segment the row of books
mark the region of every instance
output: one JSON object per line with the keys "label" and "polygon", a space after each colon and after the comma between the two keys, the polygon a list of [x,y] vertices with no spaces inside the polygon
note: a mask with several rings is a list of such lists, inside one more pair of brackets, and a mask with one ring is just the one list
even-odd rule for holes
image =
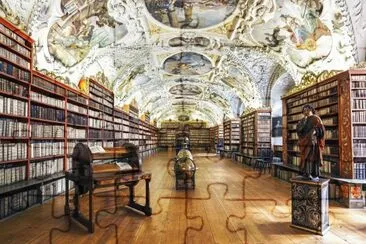
{"label": "row of books", "polygon": [[20,116],[27,116],[28,114],[28,106],[27,102],[19,100],[12,98],[5,97],[1,95],[0,96],[0,113],[15,115]]}
{"label": "row of books", "polygon": [[37,195],[37,190],[35,189],[30,189],[32,190],[27,190],[22,192],[13,194],[13,195],[0,198],[0,219],[3,219],[16,213],[20,211],[22,211],[38,202]]}
{"label": "row of books", "polygon": [[6,73],[6,74],[14,77],[26,82],[30,82],[30,78],[31,78],[30,72],[17,67],[10,63],[5,61],[6,60],[0,60],[0,72]]}
{"label": "row of books", "polygon": [[[104,132],[107,132],[105,131],[99,130],[89,129],[88,136],[89,134],[89,138],[97,139],[98,138],[102,138],[100,139],[107,138],[104,136]],[[111,138],[113,138],[112,136]]]}
{"label": "row of books", "polygon": [[106,120],[112,122],[114,122],[113,117],[109,115],[105,114],[104,113],[104,118],[103,116],[104,120]]}
{"label": "row of books", "polygon": [[354,178],[357,179],[366,179],[366,163],[355,163],[354,166]]}
{"label": "row of books", "polygon": [[65,101],[63,100],[58,99],[48,96],[45,95],[37,92],[32,91],[31,94],[31,100],[39,102],[45,104],[61,108],[62,109],[63,109],[65,105]]}
{"label": "row of books", "polygon": [[366,145],[365,140],[354,140],[353,143],[353,153],[355,157],[366,157]]}
{"label": "row of books", "polygon": [[27,87],[14,82],[8,80],[0,77],[0,91],[2,91],[11,94],[18,95],[16,96],[28,97],[28,89]]}
{"label": "row of books", "polygon": [[29,169],[30,170],[29,174],[29,178],[31,179],[38,178],[54,174],[60,172],[62,172],[64,167],[63,168],[64,159],[62,158],[57,158],[59,159],[55,159],[31,163]]}
{"label": "row of books", "polygon": [[[329,126],[338,125],[338,117],[336,116],[334,117],[332,117],[322,118],[322,123],[323,121],[324,126]],[[294,124],[295,126],[295,130],[296,128],[296,124]]]}
{"label": "row of books", "polygon": [[366,109],[366,100],[356,99],[354,99],[352,103],[352,108],[355,109]]}
{"label": "row of books", "polygon": [[106,96],[107,97],[111,97],[112,93],[107,90],[102,88],[96,84],[95,85],[92,81],[89,85],[90,89],[90,91],[97,95],[98,96],[102,97]]}
{"label": "row of books", "polygon": [[41,195],[41,201],[43,202],[55,197],[56,196],[64,192],[66,188],[65,181],[65,179],[63,178],[46,184],[41,185],[40,189]]}
{"label": "row of books", "polygon": [[26,178],[26,167],[25,165],[19,166],[14,166],[10,164],[0,164],[0,186],[2,186],[12,184],[17,182],[24,181]]}
{"label": "row of books", "polygon": [[17,120],[5,118],[0,118],[0,137],[12,137],[17,138],[22,137],[26,137],[28,136],[28,132],[27,123],[22,122]]}
{"label": "row of books", "polygon": [[114,102],[108,101],[104,95],[104,97],[100,97],[96,96],[92,93],[89,94],[89,95],[91,99],[92,99],[104,105],[105,106],[107,106],[113,108],[114,104]]}
{"label": "row of books", "polygon": [[92,108],[97,110],[104,111],[104,106],[102,104],[95,102],[91,100],[89,100],[89,107],[93,107]]}
{"label": "row of books", "polygon": [[35,138],[63,138],[64,136],[64,126],[57,125],[53,125],[42,123],[36,123],[32,122],[31,125],[31,136]]}
{"label": "row of books", "polygon": [[25,39],[24,39],[15,33],[18,33],[13,31],[15,30],[11,30],[2,24],[0,24],[0,28],[1,32],[2,32],[8,36],[9,36],[17,41],[17,42],[23,44],[21,45],[25,45],[26,44]]}
{"label": "row of books", "polygon": [[80,129],[71,127],[67,127],[67,138],[79,138],[83,139],[87,138],[87,130],[85,129]]}
{"label": "row of books", "polygon": [[352,90],[352,96],[354,99],[361,98],[365,99],[366,95],[366,86],[365,89],[359,90]]}
{"label": "row of books", "polygon": [[302,104],[307,101],[301,101],[302,99],[300,98],[307,98],[311,97],[314,99],[324,96],[327,96],[326,93],[322,93],[325,92],[334,91],[334,88],[336,88],[338,84],[338,81],[334,81],[329,83],[328,83],[321,86],[317,86],[310,90],[301,94],[295,97],[293,97],[287,100],[288,105],[292,107],[293,106],[297,106]]}
{"label": "row of books", "polygon": [[[336,95],[320,100],[319,100],[315,102],[310,102],[306,103],[309,104],[316,108],[317,107],[324,106],[328,104],[334,103],[338,101],[338,97]],[[296,107],[292,107],[288,109],[288,113],[291,114],[302,113],[302,106],[298,106]]]}
{"label": "row of books", "polygon": [[254,154],[254,149],[250,148],[243,148],[242,151],[243,154],[247,156],[253,156]]}
{"label": "row of books", "polygon": [[366,140],[366,126],[356,125],[354,125],[353,128],[353,136],[356,137],[364,137]]}
{"label": "row of books", "polygon": [[37,105],[31,105],[31,117],[40,119],[49,120],[60,122],[64,122],[65,120],[65,115],[64,110],[56,109],[48,107],[45,107]]}
{"label": "row of books", "polygon": [[71,91],[67,91],[67,97],[68,101],[74,101],[82,104],[86,106],[88,105],[88,99]]}
{"label": "row of books", "polygon": [[120,118],[116,117],[114,117],[114,122],[119,124],[114,125],[117,126],[117,125],[120,126],[123,122],[124,121]]}
{"label": "row of books", "polygon": [[260,140],[257,144],[257,147],[262,148],[270,148],[271,146],[271,142],[260,142]]}
{"label": "row of books", "polygon": [[326,145],[323,150],[323,154],[328,155],[339,155],[339,149],[338,145],[334,146]]}
{"label": "row of books", "polygon": [[114,141],[105,141],[104,143],[104,147],[108,147],[106,148],[110,147],[114,147]]}
{"label": "row of books", "polygon": [[30,148],[31,158],[36,158],[50,156],[54,156],[63,155],[64,153],[64,142],[44,141],[40,142],[33,142],[30,144]]}
{"label": "row of books", "polygon": [[41,78],[36,76],[33,76],[32,84],[33,84],[37,86],[42,88],[43,89],[50,91],[50,92],[58,94],[62,96],[65,96],[65,89],[52,83]]}
{"label": "row of books", "polygon": [[103,119],[103,113],[99,111],[94,111],[96,110],[89,109],[88,111],[88,115],[91,116],[96,117],[100,119]]}
{"label": "row of books", "polygon": [[300,164],[300,157],[292,155],[289,155],[288,158],[288,162],[290,165],[299,166]]}
{"label": "row of books", "polygon": [[97,140],[99,141],[95,140],[93,141],[88,141],[87,144],[89,146],[103,146],[103,141],[101,140]]}
{"label": "row of books", "polygon": [[87,117],[77,114],[76,114],[69,112],[67,115],[67,123],[71,124],[72,125],[76,125],[87,126],[87,121],[88,121]]}
{"label": "row of books", "polygon": [[31,53],[30,50],[21,45],[12,39],[11,39],[5,35],[1,33],[0,34],[0,42],[11,48],[21,54],[29,58],[31,57]]}
{"label": "row of books", "polygon": [[353,111],[352,114],[352,121],[355,122],[365,122],[366,124],[366,111]]}
{"label": "row of books", "polygon": [[358,88],[359,83],[360,84],[365,86],[361,86],[364,87],[366,87],[366,75],[352,75],[351,81],[352,79],[352,85],[353,83],[352,87],[357,88]]}
{"label": "row of books", "polygon": [[2,48],[0,48],[0,57],[5,58],[3,59],[8,60],[19,65],[20,66],[24,67],[22,68],[30,69],[30,62],[25,59],[17,54],[14,53],[6,49]]}
{"label": "row of books", "polygon": [[104,124],[105,125],[103,120],[96,119],[92,118],[89,118],[89,125],[90,127],[99,128],[101,129],[104,128]]}
{"label": "row of books", "polygon": [[334,128],[329,128],[325,130],[325,139],[338,139],[338,129]]}
{"label": "row of books", "polygon": [[23,160],[27,158],[27,143],[1,143],[0,146],[0,162],[4,161]]}
{"label": "row of books", "polygon": [[113,122],[105,121],[104,122],[104,129],[113,130],[114,130],[114,123]]}
{"label": "row of books", "polygon": [[67,149],[66,147],[67,152],[66,150],[67,155],[69,155],[73,153],[74,148],[76,144],[80,142],[84,143],[86,141],[68,141],[67,144]]}

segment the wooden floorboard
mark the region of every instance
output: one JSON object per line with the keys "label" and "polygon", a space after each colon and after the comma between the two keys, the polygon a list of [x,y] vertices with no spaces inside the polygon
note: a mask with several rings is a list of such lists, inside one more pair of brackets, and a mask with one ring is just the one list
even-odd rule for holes
{"label": "wooden floorboard", "polygon": [[[335,202],[330,203],[330,218],[331,228],[329,232],[323,236],[315,235],[289,227],[291,219],[289,202],[290,192],[290,184],[274,178],[268,174],[259,176],[255,171],[226,159],[221,160],[217,157],[201,155],[195,155],[195,162],[199,168],[196,175],[196,189],[182,190],[176,190],[173,168],[173,164],[168,161],[175,156],[171,152],[160,153],[145,160],[143,170],[152,172],[151,191],[151,205],[154,213],[150,218],[123,207],[127,202],[128,189],[120,189],[117,193],[117,206],[115,210],[115,200],[112,189],[104,189],[94,195],[95,207],[94,212],[98,219],[94,234],[88,234],[84,228],[72,221],[70,226],[68,217],[62,217],[64,200],[63,196],[58,196],[52,201],[31,208],[17,215],[0,222],[0,243],[170,243],[231,243],[332,243],[365,243],[366,237],[366,210],[360,210],[348,209]],[[144,183],[140,182],[136,188],[137,201],[144,204]],[[87,210],[87,199],[82,199],[83,212]]]}

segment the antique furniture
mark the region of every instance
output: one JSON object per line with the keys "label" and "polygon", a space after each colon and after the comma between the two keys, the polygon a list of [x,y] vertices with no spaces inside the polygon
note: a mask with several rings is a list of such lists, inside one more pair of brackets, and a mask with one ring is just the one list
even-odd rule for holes
{"label": "antique furniture", "polygon": [[[94,233],[93,210],[93,191],[97,188],[108,187],[112,187],[116,190],[119,186],[124,185],[129,188],[129,202],[127,206],[140,211],[149,217],[151,214],[149,191],[149,183],[151,179],[151,173],[146,173],[141,170],[137,147],[129,143],[124,144],[123,147],[113,148],[107,148],[95,151],[93,147],[93,153],[88,146],[79,142],[75,147],[72,156],[72,169],[65,172],[66,183],[65,206],[65,214],[71,214],[71,217],[87,228],[90,233]],[[134,201],[134,188],[140,180],[145,180],[146,186],[145,206],[139,204]],[[88,193],[89,205],[89,210],[88,217],[83,216],[80,210],[80,196]],[[71,210],[69,203],[69,181],[73,181],[75,186],[75,193],[73,199],[74,209]]]}
{"label": "antique furniture", "polygon": [[329,220],[329,202],[328,195],[329,179],[320,179],[316,181],[309,180],[301,176],[290,179],[292,186],[292,222],[291,227],[294,227],[322,235],[323,235],[328,231],[330,227]]}

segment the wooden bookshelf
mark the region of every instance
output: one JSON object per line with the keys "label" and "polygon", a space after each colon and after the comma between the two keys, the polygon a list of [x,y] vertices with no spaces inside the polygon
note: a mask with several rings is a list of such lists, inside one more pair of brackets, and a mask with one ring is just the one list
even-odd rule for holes
{"label": "wooden bookshelf", "polygon": [[242,140],[241,147],[241,152],[243,155],[253,157],[251,156],[265,157],[269,156],[271,149],[271,110],[256,110],[241,116],[241,136]]}
{"label": "wooden bookshelf", "polygon": [[144,121],[139,120],[122,110],[123,109],[114,108],[114,126],[115,142],[114,146],[117,147],[122,145],[128,142],[133,144],[139,147],[139,151],[141,158],[144,158],[151,155],[157,151],[157,128],[154,126]]}
{"label": "wooden bookshelf", "polygon": [[190,145],[192,149],[199,150],[207,150],[209,146],[210,142],[210,132],[209,128],[197,128],[191,127],[189,130],[190,141]]}
{"label": "wooden bookshelf", "polygon": [[210,128],[210,139],[211,149],[213,149],[217,152],[219,149],[218,150],[218,145],[222,140],[223,142],[223,125],[221,124],[222,125],[217,125],[213,127]]}
{"label": "wooden bookshelf", "polygon": [[217,140],[217,136],[216,138],[218,132],[219,126],[217,125],[213,127],[210,127],[209,129],[210,145],[211,150],[214,149],[216,149]]}
{"label": "wooden bookshelf", "polygon": [[336,180],[340,186],[341,192],[341,199],[350,207],[364,207],[364,201],[362,191],[362,184],[366,184],[366,139],[365,135],[366,127],[366,70],[350,70],[341,73],[334,76],[295,93],[283,97],[283,160],[285,165],[292,166],[298,168],[300,161],[300,156],[297,141],[296,126],[299,120],[303,117],[302,112],[302,107],[306,104],[312,104],[324,123],[326,130],[325,136],[326,140],[325,148],[323,152],[323,165],[321,169],[321,174],[326,177]]}
{"label": "wooden bookshelf", "polygon": [[282,160],[282,156],[283,152],[282,145],[273,145],[273,148],[274,156],[280,158],[281,162]]}
{"label": "wooden bookshelf", "polygon": [[[157,145],[157,128],[130,116],[124,113],[119,115],[115,112],[113,92],[105,88],[96,81],[90,80],[89,85],[89,95],[84,94],[39,72],[32,69],[32,61],[33,40],[5,20],[0,17],[0,140],[0,219],[5,218],[15,213],[51,198],[65,190],[64,171],[71,168],[71,154],[76,143],[98,144],[107,147],[112,147],[120,143],[120,139],[124,138],[128,141],[140,146],[142,151],[141,156],[144,157],[156,151]],[[115,127],[117,117],[122,117],[120,128]]]}
{"label": "wooden bookshelf", "polygon": [[240,139],[241,134],[240,129],[241,131],[240,124],[240,119],[232,119],[224,122],[223,126],[224,150],[224,155],[227,156],[231,156],[232,151],[233,152],[239,152],[240,150],[240,145],[241,137]]}

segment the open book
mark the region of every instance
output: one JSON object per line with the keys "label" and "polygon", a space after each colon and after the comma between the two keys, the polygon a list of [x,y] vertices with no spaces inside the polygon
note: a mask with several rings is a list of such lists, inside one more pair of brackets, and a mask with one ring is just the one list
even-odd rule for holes
{"label": "open book", "polygon": [[92,154],[97,153],[105,153],[105,151],[103,147],[99,145],[95,145],[97,146],[90,146],[89,148]]}

